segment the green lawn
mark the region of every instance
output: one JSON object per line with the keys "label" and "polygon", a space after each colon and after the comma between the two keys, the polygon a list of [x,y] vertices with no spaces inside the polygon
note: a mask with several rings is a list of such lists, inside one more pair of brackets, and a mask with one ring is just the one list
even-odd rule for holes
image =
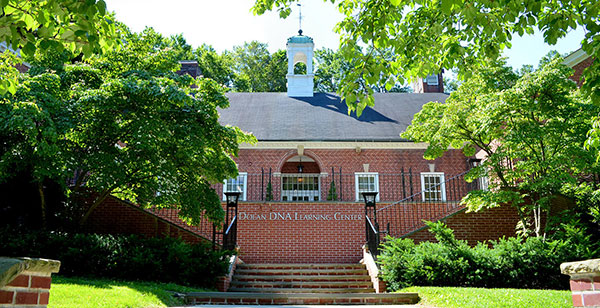
{"label": "green lawn", "polygon": [[127,282],[99,279],[69,278],[57,276],[53,276],[48,308],[65,308],[69,307],[88,308],[131,308],[164,307],[179,305],[183,304],[180,300],[173,298],[168,291],[184,292],[199,291],[203,290],[185,287],[174,284],[155,283],[147,282]]}
{"label": "green lawn", "polygon": [[401,290],[398,292],[417,292],[422,299],[418,304],[443,308],[462,308],[466,307],[473,308],[537,308],[545,308],[572,307],[571,292],[568,291],[525,289],[495,289],[473,288],[443,287],[410,287]]}

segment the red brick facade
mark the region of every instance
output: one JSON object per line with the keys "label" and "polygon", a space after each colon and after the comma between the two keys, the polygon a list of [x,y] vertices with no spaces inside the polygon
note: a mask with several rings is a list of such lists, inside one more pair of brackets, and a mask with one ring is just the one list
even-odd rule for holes
{"label": "red brick facade", "polygon": [[172,237],[181,238],[187,242],[195,243],[212,237],[212,225],[205,221],[199,226],[189,226],[179,219],[175,210],[168,210],[152,211],[151,209],[145,210],[136,206],[112,197],[110,197],[95,209],[86,222],[85,229],[90,232],[106,234],[135,234],[147,237]]}
{"label": "red brick facade", "polygon": [[[365,243],[364,205],[360,203],[327,202],[323,203],[241,203],[239,207],[238,244],[240,248],[240,258],[248,263],[356,263],[363,257],[361,248]],[[461,211],[445,220],[446,224],[454,230],[456,237],[474,244],[478,241],[497,239],[503,236],[514,236],[518,215],[513,208],[507,206],[476,213],[467,213]],[[407,237],[420,241],[435,240],[429,231],[424,228]],[[412,216],[414,220],[426,218]],[[378,204],[378,207],[383,207],[387,204]],[[433,208],[424,212],[433,212]]]}
{"label": "red brick facade", "polygon": [[586,68],[590,67],[593,61],[594,60],[590,57],[587,58],[573,67],[574,71],[573,75],[569,78],[576,82],[578,87],[581,87],[584,81],[582,77],[583,72]]}
{"label": "red brick facade", "polygon": [[[408,236],[418,241],[433,240],[433,236],[425,229],[422,220],[438,220],[448,217],[446,223],[454,229],[457,238],[473,242],[513,235],[518,218],[515,211],[508,207],[494,209],[480,213],[465,214],[458,202],[422,203],[419,195],[410,202],[389,206],[390,202],[399,201],[402,197],[399,192],[400,179],[397,175],[410,169],[417,176],[412,184],[414,193],[421,190],[419,172],[429,172],[435,163],[435,171],[451,175],[465,172],[469,166],[468,159],[460,151],[452,150],[434,161],[428,161],[422,158],[424,149],[363,149],[359,151],[351,149],[330,150],[306,149],[303,153],[315,162],[304,164],[306,172],[321,173],[321,180],[324,184],[330,176],[331,168],[336,172],[341,168],[343,173],[363,172],[367,163],[369,172],[380,172],[379,185],[382,201],[377,204],[379,221],[382,231],[390,224],[390,234],[394,236]],[[357,263],[362,257],[362,247],[365,242],[365,212],[363,202],[355,202],[354,177],[348,177],[344,186],[350,201],[340,202],[268,202],[256,201],[240,202],[238,209],[238,243],[241,259],[247,263]],[[212,238],[212,225],[205,220],[200,226],[190,227],[177,218],[177,212],[173,210],[143,210],[133,205],[110,198],[90,216],[87,227],[91,231],[105,233],[134,233],[146,236],[165,236],[180,237],[189,242]],[[295,163],[288,163],[289,159],[297,155],[297,150],[278,149],[256,150],[242,149],[237,160],[240,172],[258,174],[270,168],[272,173],[296,172]],[[249,200],[258,200],[263,191],[258,191],[256,183],[247,183]],[[463,184],[445,189],[461,189],[461,193],[454,197],[460,198],[466,191]],[[327,185],[321,184],[321,200],[326,200]],[[218,184],[217,188],[221,194],[222,187]],[[384,177],[384,173],[395,176]]]}
{"label": "red brick facade", "polygon": [[[424,150],[420,149],[346,149],[305,149],[303,155],[313,159],[314,163],[303,163],[305,173],[323,173],[320,177],[320,200],[327,200],[328,189],[331,181],[335,181],[342,201],[356,201],[354,173],[359,172],[364,172],[366,166],[369,172],[379,173],[379,199],[383,201],[397,201],[406,196],[400,188],[400,175],[403,171],[408,175],[409,169],[414,179],[410,188],[409,180],[405,182],[406,191],[421,192],[420,172],[430,172],[433,166],[434,171],[444,173],[447,178],[451,176],[463,173],[469,169],[469,159],[463,155],[460,150],[450,150],[443,156],[434,160],[427,160],[423,158]],[[273,200],[281,202],[281,196],[279,190],[282,182],[277,173],[296,173],[298,163],[287,162],[291,158],[298,155],[297,149],[242,149],[236,159],[240,173],[245,171],[248,175],[247,201],[262,201],[269,178],[268,173],[272,174],[270,178],[273,186]],[[222,195],[222,185],[216,185],[215,189]],[[342,183],[340,183],[340,170],[343,176]]]}

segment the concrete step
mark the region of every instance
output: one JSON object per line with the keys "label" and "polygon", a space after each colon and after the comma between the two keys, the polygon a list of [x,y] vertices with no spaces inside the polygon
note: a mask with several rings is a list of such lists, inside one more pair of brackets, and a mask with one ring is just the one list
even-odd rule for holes
{"label": "concrete step", "polygon": [[298,282],[302,281],[311,282],[315,282],[322,281],[320,282],[331,281],[370,281],[370,277],[367,275],[241,275],[236,273],[233,278],[234,280],[239,281],[253,281],[258,282],[262,281],[279,282]]}
{"label": "concrete step", "polygon": [[303,289],[307,288],[311,289],[324,288],[370,288],[373,286],[372,282],[367,280],[363,281],[306,281],[302,280],[298,281],[243,281],[233,280],[230,287],[241,288],[298,288]]}
{"label": "concrete step", "polygon": [[241,288],[231,287],[228,292],[236,292],[269,293],[339,293],[375,293],[375,290],[372,288],[247,288],[245,287]]}
{"label": "concrete step", "polygon": [[355,304],[359,305],[366,304],[414,304],[418,302],[419,298],[417,293],[347,293],[343,294],[337,293],[257,293],[235,292],[194,292],[186,294],[187,303],[192,305],[207,304],[237,304],[260,305],[284,305],[289,304],[298,305],[317,304],[321,305],[336,304],[342,304],[347,305]]}
{"label": "concrete step", "polygon": [[239,269],[335,269],[337,270],[342,269],[365,269],[365,265],[361,264],[238,264],[236,267]]}
{"label": "concrete step", "polygon": [[288,275],[326,275],[330,276],[337,275],[368,275],[368,271],[365,269],[299,269],[236,269],[234,275],[273,275],[277,276]]}

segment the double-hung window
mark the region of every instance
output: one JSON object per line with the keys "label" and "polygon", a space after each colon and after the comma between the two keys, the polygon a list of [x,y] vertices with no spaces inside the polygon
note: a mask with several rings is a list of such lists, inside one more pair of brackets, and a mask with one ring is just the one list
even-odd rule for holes
{"label": "double-hung window", "polygon": [[430,172],[428,173],[421,173],[421,179],[422,197],[423,201],[446,201],[446,194],[444,177],[444,173]]}
{"label": "double-hung window", "polygon": [[238,176],[235,178],[228,179],[224,181],[223,188],[223,200],[227,200],[226,199],[224,192],[241,192],[239,201],[245,201],[247,196],[247,173],[241,171]]}
{"label": "double-hung window", "polygon": [[[362,198],[361,193],[366,192],[379,192],[379,188],[378,173],[370,172],[361,172],[359,173],[355,173],[355,184],[356,200],[361,202]],[[375,199],[379,202],[379,193]]]}

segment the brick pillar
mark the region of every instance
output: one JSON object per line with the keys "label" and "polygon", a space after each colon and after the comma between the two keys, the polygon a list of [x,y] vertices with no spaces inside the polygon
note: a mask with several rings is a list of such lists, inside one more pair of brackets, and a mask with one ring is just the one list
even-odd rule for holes
{"label": "brick pillar", "polygon": [[593,307],[600,308],[600,259],[593,259],[583,261],[563,263],[560,267],[563,274],[570,276],[570,287],[572,292],[573,306],[576,307]]}
{"label": "brick pillar", "polygon": [[0,308],[17,307],[40,308],[44,308],[48,305],[51,282],[51,274],[58,272],[60,265],[59,261],[43,259],[25,258],[10,258],[0,257]]}

